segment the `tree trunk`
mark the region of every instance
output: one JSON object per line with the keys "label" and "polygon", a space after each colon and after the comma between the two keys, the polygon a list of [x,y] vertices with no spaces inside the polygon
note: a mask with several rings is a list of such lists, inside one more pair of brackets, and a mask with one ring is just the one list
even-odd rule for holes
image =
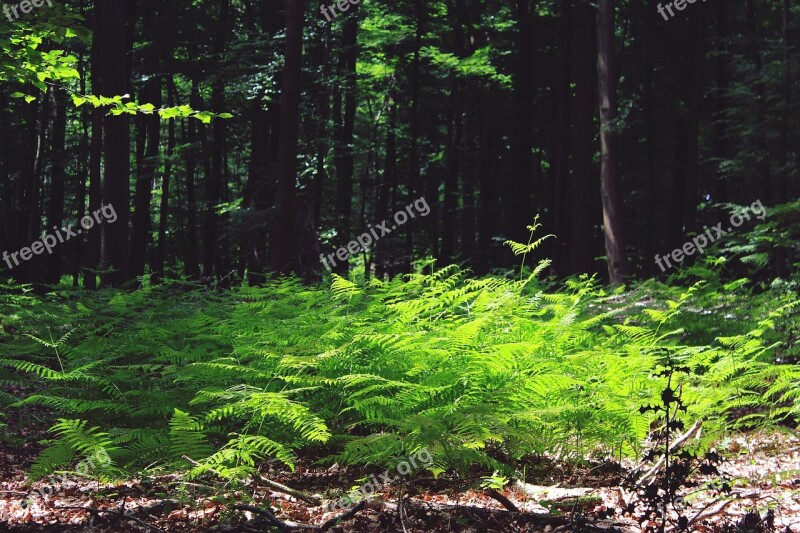
{"label": "tree trunk", "polygon": [[750,41],[748,47],[750,56],[755,68],[755,88],[756,96],[755,100],[756,110],[756,152],[758,160],[757,165],[762,202],[770,203],[774,202],[771,173],[769,161],[770,155],[767,142],[765,129],[766,115],[766,92],[763,69],[763,64],[760,51],[756,23],[754,0],[745,0],[745,10],[748,32]]}
{"label": "tree trunk", "polygon": [[[418,185],[421,179],[421,161],[419,145],[420,126],[421,90],[420,74],[421,70],[421,54],[425,27],[427,6],[425,0],[414,0],[414,9],[415,27],[413,56],[410,75],[411,93],[409,124],[409,171],[407,183],[407,202],[413,201],[416,197]],[[399,263],[395,262],[402,272],[411,272],[411,261],[414,251],[414,232],[415,226],[411,220],[404,226],[405,232],[405,253]],[[436,224],[435,217],[432,223]],[[393,266],[392,271],[397,271]]]}
{"label": "tree trunk", "polygon": [[530,0],[516,0],[516,21],[517,25],[516,40],[517,50],[513,92],[514,118],[513,133],[514,167],[510,185],[505,190],[506,202],[506,233],[509,238],[519,242],[527,242],[528,232],[526,226],[532,224],[534,216],[532,199],[533,189],[533,120],[534,70],[532,12]]}
{"label": "tree trunk", "polygon": [[[196,120],[189,118],[187,126],[187,140],[188,146],[186,150],[186,174],[187,232],[184,262],[185,272],[190,279],[197,279],[199,275],[198,263],[197,220],[196,187],[197,145]],[[200,99],[197,81],[193,79],[190,100],[191,107],[196,108]]]}
{"label": "tree trunk", "polygon": [[[223,147],[225,131],[224,121],[215,118],[212,127],[211,170],[210,175],[207,180],[207,197],[204,239],[203,277],[209,281],[215,274],[219,279],[223,274],[221,270],[222,260],[220,254],[219,216],[217,212],[217,207],[221,199],[223,182]],[[229,0],[219,0],[220,12],[213,46],[215,57],[219,58],[224,51],[227,38],[230,5]],[[211,106],[214,113],[223,112],[225,104],[225,81],[221,73],[217,73],[212,82],[212,97]]]}
{"label": "tree trunk", "polygon": [[619,171],[617,124],[617,82],[616,55],[614,34],[615,30],[615,0],[599,0],[597,20],[598,55],[598,86],[601,133],[601,191],[606,252],[609,277],[612,285],[622,284],[628,274],[628,264],[625,247],[623,213]]}
{"label": "tree trunk", "polygon": [[[124,114],[117,116],[103,116],[105,159],[103,189],[104,201],[112,206],[119,218],[112,224],[101,224],[103,268],[112,270],[102,276],[104,285],[117,286],[128,280],[128,224],[130,204],[129,178],[130,170],[129,152],[130,144],[129,117]],[[102,86],[105,96],[130,94],[130,38],[129,25],[133,24],[129,2],[115,0],[97,0],[104,5],[101,11],[103,28],[99,45],[103,51],[101,55]]]}
{"label": "tree trunk", "polygon": [[684,231],[688,233],[694,231],[696,223],[698,198],[699,149],[700,121],[703,102],[703,91],[705,75],[705,26],[704,7],[701,2],[691,14],[691,24],[693,36],[689,57],[691,58],[691,79],[689,90],[686,141],[686,180],[685,189],[686,199],[684,204],[683,219]]}
{"label": "tree trunk", "polygon": [[592,247],[594,232],[592,198],[596,196],[597,184],[593,178],[594,136],[594,94],[596,66],[595,18],[594,9],[586,2],[581,1],[576,3],[575,44],[575,87],[573,116],[574,120],[572,140],[573,154],[572,158],[573,172],[571,191],[571,220],[569,241],[570,273],[589,273],[594,271]]}
{"label": "tree trunk", "polygon": [[554,162],[552,166],[554,186],[553,213],[552,221],[556,239],[551,240],[554,252],[551,256],[554,262],[555,271],[564,274],[567,270],[568,250],[564,245],[569,234],[569,224],[567,204],[569,183],[569,170],[571,115],[570,111],[572,48],[572,0],[561,0],[557,5],[559,12],[559,29],[558,70],[557,83],[553,91],[556,98],[556,114]]}
{"label": "tree trunk", "polygon": [[[99,108],[93,108],[91,112],[91,133],[89,164],[89,211],[94,212],[100,208],[102,200],[101,169],[103,145],[103,110]],[[104,4],[103,0],[97,0],[94,5],[92,20],[93,42],[90,59],[92,80],[92,92],[96,95],[105,94],[102,86],[103,66],[102,58],[103,50],[102,45],[104,41],[103,14]],[[90,231],[87,238],[86,263],[84,270],[84,287],[88,290],[93,290],[97,288],[97,272],[100,267],[102,231]]]}
{"label": "tree trunk", "polygon": [[714,100],[716,119],[714,123],[714,143],[715,155],[718,161],[717,172],[715,183],[715,201],[720,202],[728,200],[727,179],[727,172],[723,163],[729,158],[728,142],[726,136],[726,130],[724,120],[724,114],[728,108],[728,99],[729,85],[728,81],[729,59],[730,52],[728,42],[728,2],[717,2],[716,6],[717,30],[717,47],[715,64],[716,70],[716,96]]}
{"label": "tree trunk", "polygon": [[[335,125],[336,130],[335,162],[337,181],[336,208],[337,229],[336,247],[346,247],[350,240],[352,212],[354,169],[354,134],[356,107],[356,65],[358,54],[357,32],[358,28],[358,7],[354,5],[348,14],[343,26],[342,47],[339,63],[339,74],[344,80],[341,94],[343,102],[343,113],[337,109],[336,115],[340,118]],[[349,270],[349,260],[338,261],[333,270],[338,274],[346,278]],[[337,99],[334,104],[339,107],[342,103]]]}
{"label": "tree trunk", "polygon": [[[175,144],[175,118],[170,118],[168,124],[168,135],[165,165],[162,180],[160,208],[158,234],[158,238],[155,261],[151,269],[156,277],[160,279],[164,276],[167,229],[169,218],[169,199],[172,174],[172,160]],[[168,80],[168,106],[171,107],[175,106],[175,95],[177,91],[173,77]]]}
{"label": "tree trunk", "polygon": [[[397,117],[394,93],[389,96],[388,110],[387,108],[388,120],[386,138],[385,163],[381,181],[378,187],[375,214],[375,221],[387,220],[389,215],[389,202],[390,196],[397,184],[397,146],[396,139]],[[390,258],[389,248],[385,242],[378,240],[374,245],[374,254],[375,274],[377,279],[383,281],[388,270],[387,265]]]}
{"label": "tree trunk", "polygon": [[[64,208],[67,156],[65,144],[66,138],[67,115],[66,110],[66,95],[64,89],[56,86],[52,91],[53,126],[51,144],[51,180],[47,232],[51,232],[54,227],[61,229],[64,217]],[[57,284],[60,280],[62,269],[62,258],[64,251],[57,250],[46,257],[46,270],[43,278],[46,283]],[[73,242],[71,246],[77,244]]]}
{"label": "tree trunk", "polygon": [[281,87],[281,105],[279,150],[276,175],[277,181],[275,200],[276,206],[270,241],[272,269],[277,273],[288,274],[296,269],[296,251],[293,228],[296,173],[297,167],[298,138],[301,85],[301,74],[304,4],[303,0],[287,0],[285,59]]}

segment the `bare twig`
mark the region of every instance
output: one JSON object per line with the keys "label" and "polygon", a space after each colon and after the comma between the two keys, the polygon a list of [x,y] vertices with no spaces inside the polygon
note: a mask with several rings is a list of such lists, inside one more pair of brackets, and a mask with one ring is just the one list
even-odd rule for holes
{"label": "bare twig", "polygon": [[164,532],[164,530],[152,524],[146,522],[136,517],[114,509],[100,509],[88,507],[76,506],[54,506],[53,509],[78,510],[82,510],[91,514],[108,513],[134,521],[146,527],[160,532]]}
{"label": "bare twig", "polygon": [[[727,506],[735,501],[731,499],[727,499],[727,500],[712,502],[699,511],[689,522],[690,526],[694,524],[700,520],[704,520],[720,514],[724,511]],[[713,503],[717,503],[718,504],[711,509],[706,511]]]}
{"label": "bare twig", "polygon": [[677,439],[671,444],[667,453],[661,456],[661,457],[652,468],[639,478],[636,484],[639,486],[643,485],[646,481],[656,475],[659,470],[663,467],[667,456],[673,453],[695,434],[698,432],[702,425],[702,419],[698,419],[686,433]]}
{"label": "bare twig", "polygon": [[276,527],[283,532],[288,533],[293,529],[297,529],[291,525],[279,520],[272,511],[268,509],[255,506],[238,504],[232,506],[232,509],[248,511],[263,517],[272,525]]}
{"label": "bare twig", "polygon": [[255,514],[265,517],[269,523],[285,533],[289,533],[293,530],[298,530],[325,531],[336,525],[340,521],[349,519],[365,507],[366,501],[362,501],[346,512],[338,516],[332,518],[318,526],[279,520],[271,510],[255,506],[238,504],[232,506],[232,509],[249,511]]}
{"label": "bare twig", "polygon": [[512,512],[521,512],[519,508],[512,502],[506,497],[494,489],[490,488],[485,490],[485,494],[490,497],[501,503],[506,509]]}
{"label": "bare twig", "polygon": [[320,499],[297,490],[277,482],[270,480],[257,474],[259,483],[261,483],[273,490],[284,493],[316,506],[322,505]]}

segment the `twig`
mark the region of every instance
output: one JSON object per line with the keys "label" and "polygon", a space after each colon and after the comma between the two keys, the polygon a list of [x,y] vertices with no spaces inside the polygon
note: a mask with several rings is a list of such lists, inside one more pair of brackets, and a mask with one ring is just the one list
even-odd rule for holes
{"label": "twig", "polygon": [[266,518],[269,523],[279,529],[283,532],[288,533],[293,529],[290,525],[279,520],[271,510],[254,506],[237,504],[232,506],[232,509],[248,511]]}
{"label": "twig", "polygon": [[506,497],[494,489],[490,488],[485,490],[485,494],[490,497],[501,503],[508,511],[515,512],[521,512],[519,508],[512,502]]}
{"label": "twig", "polygon": [[403,491],[400,495],[398,511],[400,522],[404,533],[408,533],[405,523],[405,515],[406,515],[404,503],[405,501],[405,492]]}
{"label": "twig", "polygon": [[284,493],[316,506],[322,505],[320,499],[306,494],[298,490],[268,479],[257,474],[259,482],[276,491]]}
{"label": "twig", "polygon": [[700,428],[702,424],[702,419],[698,419],[686,433],[674,441],[670,446],[668,451],[663,455],[660,458],[650,470],[640,477],[636,484],[637,486],[641,486],[646,481],[655,475],[661,468],[664,464],[667,456],[675,451],[694,435]]}
{"label": "twig", "polygon": [[89,507],[73,506],[54,506],[53,509],[81,510],[92,514],[109,513],[117,515],[136,522],[146,527],[157,531],[164,532],[164,530],[154,525],[148,523],[136,517],[114,509],[98,509]]}
{"label": "twig", "polygon": [[321,525],[314,529],[321,531],[325,531],[330,528],[336,525],[339,521],[343,521],[349,519],[363,509],[366,505],[366,501],[362,499],[362,501],[352,508],[338,517],[334,517],[325,522]]}
{"label": "twig", "polygon": [[30,494],[35,491],[26,492],[12,491],[4,490],[0,490],[0,494],[7,494],[17,496],[26,496],[30,495]]}
{"label": "twig", "polygon": [[728,500],[718,501],[717,505],[709,511],[705,512],[713,503],[707,505],[702,509],[690,520],[689,525],[694,525],[697,521],[706,519],[717,515],[723,512],[727,506],[731,504],[735,500],[729,499]]}
{"label": "twig", "polygon": [[249,511],[253,513],[267,518],[268,522],[285,533],[289,533],[293,530],[300,529],[300,530],[325,531],[336,525],[340,521],[348,519],[356,514],[365,507],[366,502],[362,501],[346,512],[336,517],[331,518],[319,526],[302,524],[279,520],[271,510],[255,506],[238,504],[231,507],[232,509]]}

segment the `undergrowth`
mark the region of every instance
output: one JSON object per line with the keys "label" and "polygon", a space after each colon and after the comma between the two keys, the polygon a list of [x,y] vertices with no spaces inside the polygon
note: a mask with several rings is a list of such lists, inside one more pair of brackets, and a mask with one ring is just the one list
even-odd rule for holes
{"label": "undergrowth", "polygon": [[611,293],[587,277],[572,279],[556,292],[538,280],[541,264],[526,279],[474,278],[456,266],[385,282],[354,283],[334,276],[329,288],[285,280],[221,292],[179,281],[144,286],[135,291],[55,292],[44,298],[31,297],[23,287],[6,286],[0,303],[0,377],[4,385],[25,383],[28,387],[18,398],[4,393],[0,399],[6,414],[26,404],[45,405],[54,411],[53,436],[31,470],[38,477],[105,449],[112,461],[103,476],[185,470],[192,477],[211,474],[226,479],[243,479],[267,459],[294,469],[298,454],[307,452],[330,463],[392,465],[399,458],[426,448],[433,456],[432,472],[463,471],[481,465],[488,472],[512,473],[518,460],[546,454],[573,461],[640,456],[656,416],[638,407],[660,402],[667,378],[657,371],[668,363],[688,370],[670,378],[687,408],[683,419],[704,421],[700,452],[729,429],[796,419],[800,412],[800,371],[795,364],[774,364],[784,349],[778,329],[794,319],[794,299],[782,292],[779,301],[750,293],[743,284],[699,284],[680,290],[653,283]]}

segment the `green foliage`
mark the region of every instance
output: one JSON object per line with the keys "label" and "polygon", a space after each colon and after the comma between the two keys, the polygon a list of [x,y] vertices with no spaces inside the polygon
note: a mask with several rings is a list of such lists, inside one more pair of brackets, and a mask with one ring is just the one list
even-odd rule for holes
{"label": "green foliage", "polygon": [[[755,297],[743,284],[698,284],[685,291],[652,283],[609,295],[591,279],[572,279],[559,292],[547,291],[535,275],[518,280],[489,277],[475,280],[455,266],[433,272],[361,286],[334,275],[330,290],[282,279],[262,288],[246,287],[220,293],[174,281],[128,293],[109,291],[35,300],[29,310],[20,305],[24,291],[3,298],[3,314],[16,314],[14,334],[2,337],[8,347],[0,365],[13,375],[25,374],[42,385],[15,405],[42,404],[65,416],[52,430],[60,438],[36,461],[39,474],[103,446],[123,471],[188,469],[190,476],[212,475],[241,480],[269,458],[292,468],[301,450],[322,447],[330,461],[393,466],[399,458],[427,447],[434,459],[430,471],[461,470],[480,464],[489,472],[509,473],[517,460],[544,452],[580,462],[590,456],[639,455],[655,415],[638,413],[639,406],[658,402],[666,380],[659,372],[668,361],[690,370],[673,379],[682,392],[688,419],[705,421],[701,448],[731,428],[797,417],[800,412],[797,365],[774,365],[783,348],[777,331],[793,314],[797,301],[783,293],[781,306]],[[701,328],[728,312],[733,318],[710,334]],[[710,308],[715,315],[698,325]]]}

